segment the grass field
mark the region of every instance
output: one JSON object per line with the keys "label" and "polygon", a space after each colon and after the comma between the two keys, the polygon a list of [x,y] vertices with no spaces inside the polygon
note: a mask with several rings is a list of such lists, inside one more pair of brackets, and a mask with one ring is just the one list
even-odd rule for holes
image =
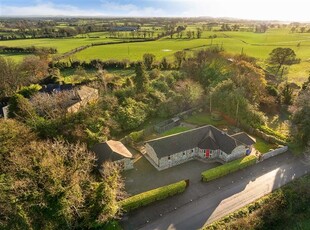
{"label": "grass field", "polygon": [[64,53],[69,51],[75,48],[93,43],[100,42],[108,42],[119,41],[118,39],[100,38],[102,37],[98,38],[65,38],[51,39],[47,38],[41,39],[26,39],[14,40],[2,41],[0,42],[0,46],[19,47],[28,47],[32,46],[43,47],[52,47],[57,48],[59,54],[60,53]]}
{"label": "grass field", "polygon": [[[134,61],[142,59],[143,54],[148,53],[153,53],[157,60],[161,60],[164,56],[173,59],[173,55],[176,51],[183,50],[194,51],[202,48],[206,48],[212,45],[218,45],[223,47],[225,51],[232,53],[239,54],[242,52],[250,56],[257,58],[262,66],[265,66],[265,61],[272,50],[277,47],[288,47],[293,49],[301,60],[300,64],[289,66],[288,80],[299,83],[303,82],[308,77],[310,70],[310,33],[290,33],[288,28],[282,29],[270,29],[265,33],[241,32],[236,32],[230,31],[226,32],[216,31],[204,31],[201,39],[186,39],[186,32],[183,32],[183,39],[172,38],[165,38],[155,41],[139,43],[113,44],[101,46],[91,47],[74,55],[79,59],[87,61],[94,59],[119,59],[117,60],[127,59]],[[120,41],[120,39],[111,39],[107,38],[107,32],[100,32],[98,33],[91,33],[80,38],[50,39],[31,39],[7,41],[0,42],[0,46],[30,46],[53,47],[57,48],[59,53],[64,53],[77,47],[97,42],[107,42]],[[15,60],[19,60],[25,55],[11,55]],[[195,26],[191,26],[186,29],[196,31]],[[209,36],[217,35],[216,39],[210,39]],[[88,35],[91,37],[83,37]],[[77,35],[80,37],[83,35]]]}
{"label": "grass field", "polygon": [[267,153],[271,149],[275,149],[277,145],[268,143],[260,138],[256,138],[258,137],[254,138],[256,139],[256,143],[254,145],[255,149],[262,153],[262,154]]}

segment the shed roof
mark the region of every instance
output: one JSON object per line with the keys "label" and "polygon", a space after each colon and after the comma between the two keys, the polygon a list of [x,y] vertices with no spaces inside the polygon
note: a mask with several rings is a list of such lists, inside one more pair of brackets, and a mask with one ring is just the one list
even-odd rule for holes
{"label": "shed roof", "polygon": [[110,140],[105,142],[96,144],[92,147],[92,151],[95,153],[97,160],[97,164],[99,167],[103,164],[102,163],[109,160],[114,161],[120,160],[124,158],[132,158],[132,155],[128,149],[119,141]]}
{"label": "shed roof", "polygon": [[252,137],[246,133],[244,132],[239,132],[241,133],[237,133],[230,136],[234,138],[237,140],[246,145],[252,145],[256,143],[256,139]]}

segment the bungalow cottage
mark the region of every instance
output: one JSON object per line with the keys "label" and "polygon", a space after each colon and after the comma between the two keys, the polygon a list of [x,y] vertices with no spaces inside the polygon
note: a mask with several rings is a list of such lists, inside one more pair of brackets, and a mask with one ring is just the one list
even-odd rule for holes
{"label": "bungalow cottage", "polygon": [[195,158],[218,160],[219,161],[225,163],[250,154],[252,150],[252,145],[257,141],[253,138],[243,132],[232,135],[230,135],[210,125],[201,127],[177,134],[152,140],[145,143],[146,157],[158,170],[162,170],[186,162]]}
{"label": "bungalow cottage", "polygon": [[109,161],[116,162],[122,165],[122,166],[124,170],[128,170],[133,168],[133,163],[132,159],[133,157],[129,150],[119,141],[110,140],[103,143],[98,143],[93,146],[92,151],[95,153],[97,161],[97,167],[100,172],[102,164],[106,161]]}

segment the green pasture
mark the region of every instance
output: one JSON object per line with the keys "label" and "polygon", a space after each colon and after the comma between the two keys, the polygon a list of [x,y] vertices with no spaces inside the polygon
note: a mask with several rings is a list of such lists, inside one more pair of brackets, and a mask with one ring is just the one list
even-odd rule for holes
{"label": "green pasture", "polygon": [[[186,39],[186,31],[183,31],[183,39],[176,38],[176,35],[171,39],[167,37],[156,41],[104,45],[102,46],[91,47],[76,54],[75,57],[84,61],[89,61],[93,59],[103,59],[101,60],[116,59],[120,60],[127,59],[134,61],[141,60],[144,53],[153,53],[158,61],[165,57],[173,60],[173,54],[178,51],[182,50],[193,51],[217,45],[223,47],[226,52],[237,54],[243,53],[256,58],[262,66],[266,65],[265,61],[268,57],[270,52],[275,48],[280,47],[288,47],[293,49],[301,60],[300,64],[289,66],[288,80],[301,83],[309,77],[310,67],[310,33],[291,33],[288,28],[270,29],[265,33],[244,32],[236,31],[203,31],[201,39]],[[108,39],[108,32],[96,32],[83,35],[79,35],[75,38],[53,39],[30,39],[6,41],[1,41],[0,46],[30,46],[53,47],[57,48],[59,53],[63,53],[83,45],[99,42],[108,42],[119,41],[122,39]],[[186,30],[196,31],[197,25],[190,25]],[[25,55],[11,55],[15,60],[19,60]],[[216,38],[211,39],[208,37],[216,35]],[[158,27],[159,31],[155,32],[156,33],[162,30]],[[8,56],[11,54],[2,54]]]}
{"label": "green pasture", "polygon": [[121,60],[124,59],[128,59],[132,61],[141,60],[144,53],[151,53],[155,55],[157,60],[160,60],[164,57],[172,57],[175,52],[186,49],[192,49],[205,46],[207,45],[207,39],[178,39],[170,39],[166,38],[161,40],[146,42],[129,43],[108,45],[101,46],[91,47],[76,54],[77,58],[88,61],[92,59],[101,59],[105,60],[112,59],[117,59]]}
{"label": "green pasture", "polygon": [[0,41],[0,46],[17,47],[27,47],[31,46],[44,47],[52,47],[57,48],[59,54],[60,53],[64,53],[69,51],[75,48],[93,43],[102,42],[108,42],[119,41],[119,39],[110,39],[105,37],[101,37],[99,38],[64,38],[52,39],[48,38],[42,39],[24,39],[16,40]]}

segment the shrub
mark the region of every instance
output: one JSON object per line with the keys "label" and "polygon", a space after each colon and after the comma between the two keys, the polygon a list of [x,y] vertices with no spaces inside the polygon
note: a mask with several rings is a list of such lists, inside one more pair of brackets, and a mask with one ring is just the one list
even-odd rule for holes
{"label": "shrub", "polygon": [[185,190],[188,185],[188,181],[184,180],[178,182],[164,186],[151,190],[135,195],[123,200],[120,202],[123,209],[123,210],[128,211],[133,210],[139,207],[147,205],[158,200],[161,200],[174,195],[181,193]]}
{"label": "shrub", "polygon": [[144,130],[139,130],[141,131],[131,132],[129,135],[129,136],[133,142],[138,142],[142,140],[144,134]]}
{"label": "shrub", "polygon": [[253,155],[252,155],[239,159],[233,161],[209,170],[207,170],[201,173],[202,179],[202,181],[206,182],[226,175],[230,173],[234,172],[251,165],[255,164],[257,157]]}
{"label": "shrub", "polygon": [[286,136],[266,126],[260,126],[259,129],[265,133],[272,136],[276,137],[284,141],[286,141],[287,137],[286,139]]}

